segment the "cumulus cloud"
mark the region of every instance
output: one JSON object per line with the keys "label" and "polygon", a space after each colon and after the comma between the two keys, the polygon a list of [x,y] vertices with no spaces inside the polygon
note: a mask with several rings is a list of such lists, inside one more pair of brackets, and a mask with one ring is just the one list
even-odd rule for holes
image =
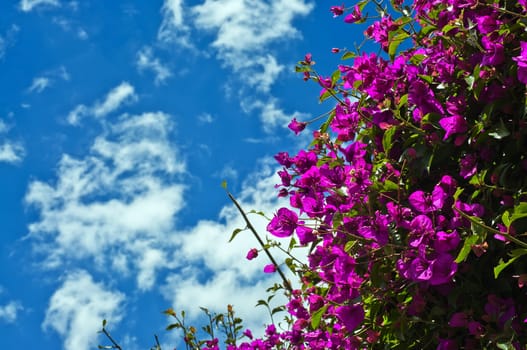
{"label": "cumulus cloud", "polygon": [[51,297],[42,326],[45,330],[53,330],[63,337],[63,349],[87,350],[96,348],[97,342],[95,335],[100,328],[103,319],[111,319],[113,324],[119,322],[122,318],[122,311],[125,298],[121,292],[107,290],[103,284],[95,282],[90,274],[84,270],[68,273],[61,285]]}
{"label": "cumulus cloud", "polygon": [[0,321],[7,323],[14,323],[16,320],[19,313],[23,308],[21,304],[17,301],[10,301],[10,302],[4,305],[0,305]]}
{"label": "cumulus cloud", "polygon": [[71,125],[78,125],[81,119],[87,116],[93,116],[99,118],[103,117],[115,111],[124,104],[133,102],[137,100],[134,87],[129,82],[122,82],[121,84],[109,91],[103,101],[98,101],[89,107],[83,104],[77,105],[68,115],[67,120]]}
{"label": "cumulus cloud", "polygon": [[47,183],[37,180],[30,183],[25,199],[28,205],[35,207],[39,211],[40,219],[29,226],[30,233],[35,239],[36,247],[46,256],[44,266],[53,269],[67,262],[77,263],[83,259],[91,259],[100,270],[107,264],[125,272],[130,268],[137,272],[137,284],[140,289],[151,289],[156,270],[169,264],[163,239],[172,229],[174,216],[183,206],[183,186],[175,181],[185,170],[185,165],[176,153],[174,145],[168,140],[171,129],[170,116],[160,112],[121,116],[118,121],[107,126],[108,130],[94,140],[88,155],[78,159],[65,154],[59,163],[56,183]]}
{"label": "cumulus cloud", "polygon": [[27,12],[32,11],[35,7],[44,5],[58,7],[56,6],[60,6],[60,3],[56,0],[21,0],[20,5],[19,5],[21,10],[25,12]]}
{"label": "cumulus cloud", "polygon": [[166,66],[162,64],[159,58],[155,57],[150,47],[143,47],[137,54],[137,59],[136,63],[138,68],[140,71],[149,70],[153,71],[155,75],[155,83],[158,84],[162,83],[173,74],[170,71]]}
{"label": "cumulus cloud", "polygon": [[282,65],[278,64],[276,57],[268,53],[271,44],[288,39],[297,38],[301,36],[299,32],[293,25],[294,18],[307,15],[314,5],[304,0],[274,0],[267,2],[256,0],[206,0],[203,4],[195,6],[191,10],[194,17],[194,27],[216,34],[212,45],[216,50],[226,66],[243,75],[249,77],[249,84],[264,92],[268,92],[272,84],[283,69]]}

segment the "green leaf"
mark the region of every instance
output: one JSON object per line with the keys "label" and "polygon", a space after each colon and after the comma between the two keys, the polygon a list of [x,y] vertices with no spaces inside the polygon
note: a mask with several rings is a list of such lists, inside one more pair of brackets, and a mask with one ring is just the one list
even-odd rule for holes
{"label": "green leaf", "polygon": [[527,249],[525,249],[519,248],[521,249],[516,249],[511,252],[511,257],[508,261],[504,262],[503,259],[500,259],[499,264],[495,267],[494,268],[494,275],[495,279],[497,279],[500,273],[511,264],[520,257],[527,254]]}
{"label": "green leaf", "polygon": [[456,259],[455,258],[455,262],[459,264],[459,263],[464,262],[467,258],[471,250],[472,246],[476,244],[479,240],[479,236],[477,235],[472,235],[464,239],[464,243]]}
{"label": "green leaf", "polygon": [[462,193],[464,190],[464,188],[460,187],[458,187],[455,192],[453,196],[454,200],[457,201],[459,197]]}
{"label": "green leaf", "polygon": [[510,226],[511,222],[510,217],[510,213],[509,211],[505,211],[502,215],[502,222],[508,229]]}
{"label": "green leaf", "polygon": [[407,104],[408,98],[408,94],[404,94],[404,95],[400,97],[398,105],[397,104],[398,109],[400,109],[405,105]]}
{"label": "green leaf", "polygon": [[401,31],[401,32],[395,35],[391,38],[390,43],[388,49],[388,53],[391,59],[393,60],[397,51],[397,49],[401,43],[405,40],[410,37],[408,33]]}
{"label": "green leaf", "polygon": [[511,215],[510,221],[511,223],[516,220],[526,217],[527,217],[527,202],[520,202],[520,204],[514,207],[512,217]]}
{"label": "green leaf", "polygon": [[167,332],[169,330],[181,328],[181,325],[178,323],[174,323],[169,325],[166,327]]}
{"label": "green leaf", "polygon": [[242,229],[240,228],[238,228],[234,230],[228,242],[232,242],[235,237],[241,232],[245,230],[246,230],[246,228]]}
{"label": "green leaf", "polygon": [[502,119],[500,119],[500,122],[496,125],[489,131],[488,135],[494,138],[499,140],[506,137],[510,135],[510,132],[506,127]]}
{"label": "green leaf", "polygon": [[394,182],[390,180],[385,180],[383,183],[383,190],[386,191],[395,191],[399,189],[399,186]]}
{"label": "green leaf", "polygon": [[325,313],[328,307],[328,304],[325,305],[313,313],[311,317],[311,323],[312,329],[317,329],[320,323],[322,317]]}
{"label": "green leaf", "polygon": [[106,326],[107,322],[107,320],[105,319],[103,319],[102,324],[103,328]]}
{"label": "green leaf", "polygon": [[341,60],[345,60],[356,57],[355,53],[350,51],[345,52],[342,56],[341,59]]}
{"label": "green leaf", "polygon": [[397,130],[397,126],[392,126],[384,132],[382,143],[384,150],[384,151],[387,155],[393,144],[392,140],[394,135]]}

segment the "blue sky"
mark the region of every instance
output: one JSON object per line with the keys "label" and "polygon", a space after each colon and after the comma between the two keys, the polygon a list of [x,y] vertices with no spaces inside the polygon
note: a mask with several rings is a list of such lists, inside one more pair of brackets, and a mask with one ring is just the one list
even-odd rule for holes
{"label": "blue sky", "polygon": [[[163,331],[169,321],[160,312],[168,307],[187,310],[191,319],[197,317],[200,306],[221,310],[230,302],[253,329],[268,321],[264,309],[253,308],[275,276],[263,276],[264,256],[248,263],[244,258],[248,249],[257,246],[247,231],[230,244],[226,243],[233,229],[244,226],[219,184],[225,179],[246,210],[262,210],[270,216],[281,204],[276,198],[273,155],[282,150],[294,151],[308,144],[307,134],[296,137],[285,127],[293,117],[305,121],[332,107],[317,102],[318,88],[294,73],[294,64],[310,51],[320,71],[330,74],[340,59],[329,51],[344,41],[352,44],[356,34],[328,12],[332,2],[303,0],[150,0],[132,1],[4,0],[0,6],[0,170],[3,185],[0,190],[1,222],[0,277],[0,344],[6,348],[92,350],[105,339],[97,335],[103,317],[109,321],[111,331],[127,349],[146,349],[153,344],[153,333],[158,334],[164,345],[176,345],[179,334]],[[266,221],[255,216],[255,223],[263,233]]]}

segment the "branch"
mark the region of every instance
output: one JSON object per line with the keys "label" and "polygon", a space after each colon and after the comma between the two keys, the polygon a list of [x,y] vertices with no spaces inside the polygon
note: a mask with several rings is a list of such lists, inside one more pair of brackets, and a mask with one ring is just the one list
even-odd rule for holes
{"label": "branch", "polygon": [[238,210],[246,223],[247,227],[253,234],[267,255],[270,260],[276,268],[284,284],[284,287],[292,294],[292,288],[289,282],[286,278],[283,272],[278,264],[274,258],[271,254],[261,238],[258,234],[254,227],[243,210],[240,205],[231,193],[227,191],[227,194]]}

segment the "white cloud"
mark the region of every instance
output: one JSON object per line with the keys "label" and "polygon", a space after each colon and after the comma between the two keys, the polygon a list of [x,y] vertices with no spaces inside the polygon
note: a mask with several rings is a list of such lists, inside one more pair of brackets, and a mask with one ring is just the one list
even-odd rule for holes
{"label": "white cloud", "polygon": [[122,104],[131,101],[135,101],[137,97],[134,91],[134,87],[127,82],[123,82],[118,86],[111,90],[107,95],[105,99],[102,103],[96,103],[93,108],[93,112],[94,116],[99,117],[103,117],[119,108]]}
{"label": "white cloud", "polygon": [[22,305],[18,302],[16,301],[12,301],[4,305],[0,305],[0,321],[2,321],[6,323],[13,323],[16,321],[19,311],[23,310],[23,309]]}
{"label": "white cloud", "polygon": [[266,101],[258,100],[250,100],[242,103],[242,108],[246,113],[250,114],[256,111],[259,113],[265,132],[271,133],[278,127],[286,127],[293,118],[300,120],[310,118],[307,114],[296,111],[292,113],[287,113],[278,106],[279,101],[275,98],[270,98]]}
{"label": "white cloud", "polygon": [[4,143],[0,145],[0,162],[17,163],[21,161],[25,155],[25,149],[22,144],[16,142],[10,141],[4,141]]}
{"label": "white cloud", "polygon": [[31,85],[27,90],[30,94],[32,92],[40,93],[49,87],[52,86],[56,79],[61,79],[67,81],[70,79],[69,73],[64,66],[60,66],[60,67],[56,69],[50,70],[41,75],[34,78]]}
{"label": "white cloud", "polygon": [[205,124],[209,124],[213,122],[214,121],[214,117],[209,113],[203,113],[199,115],[198,116],[197,118],[200,123]]}
{"label": "white cloud", "polygon": [[27,12],[32,11],[35,7],[43,5],[52,6],[60,6],[60,3],[56,0],[21,0],[20,5],[19,5],[21,10],[25,12]]}
{"label": "white cloud", "polygon": [[[0,136],[0,162],[13,163],[18,163],[24,158],[25,154],[25,149],[22,143],[8,139],[8,138]],[[7,134],[10,128],[3,120],[0,120],[0,135]]]}
{"label": "white cloud", "polygon": [[81,118],[92,115],[99,118],[103,117],[113,112],[119,108],[124,104],[128,103],[135,102],[138,98],[132,85],[127,82],[122,82],[121,84],[109,91],[105,98],[102,102],[98,101],[91,107],[81,104],[76,106],[68,115],[67,120],[70,124],[75,125],[79,124]]}
{"label": "white cloud", "polygon": [[16,39],[16,35],[20,29],[17,25],[12,25],[9,30],[8,30],[4,36],[0,36],[0,59],[4,57],[5,54],[8,47],[13,45]]}
{"label": "white cloud", "polygon": [[158,32],[158,41],[166,43],[171,43],[173,42],[187,48],[193,48],[193,46],[190,42],[189,31],[190,31],[189,27],[185,24],[185,20],[183,16],[184,10],[184,5],[183,0],[164,0],[162,9],[163,19]]}
{"label": "white cloud", "polygon": [[50,79],[46,77],[38,77],[34,78],[32,83],[30,87],[28,89],[29,92],[33,92],[40,93],[46,89],[47,87],[51,86],[52,83]]}
{"label": "white cloud", "polygon": [[113,323],[119,322],[122,318],[122,310],[125,297],[121,292],[107,290],[102,283],[94,282],[92,276],[84,269],[67,275],[62,284],[51,297],[42,327],[47,330],[52,329],[64,338],[63,349],[87,350],[96,348],[97,342],[95,335],[101,328],[102,319],[109,319]]}
{"label": "white cloud", "polygon": [[168,248],[163,238],[171,231],[175,214],[182,208],[184,186],[174,182],[185,170],[185,165],[176,153],[174,145],[169,141],[171,127],[170,116],[157,112],[138,115],[124,115],[114,124],[107,125],[107,131],[95,139],[88,155],[78,160],[64,154],[58,166],[57,179],[55,185],[36,181],[30,182],[25,201],[39,210],[40,220],[29,225],[30,234],[35,238],[35,247],[46,256],[43,266],[57,268],[68,262],[75,263],[83,259],[89,259],[95,262],[95,268],[104,269],[107,264],[122,272],[132,267],[136,272],[139,289],[151,289],[156,270],[171,264],[167,258],[162,262]]}
{"label": "white cloud", "polygon": [[168,78],[172,75],[169,69],[164,65],[160,61],[157,57],[154,57],[151,47],[145,47],[139,51],[137,55],[137,59],[136,63],[140,71],[149,70],[153,71],[155,75],[155,83],[158,84],[162,83]]}
{"label": "white cloud", "polygon": [[216,37],[211,45],[218,50],[219,58],[223,60],[225,65],[244,76],[250,76],[249,84],[264,92],[268,92],[270,87],[283,68],[272,54],[268,53],[270,44],[288,39],[300,37],[300,33],[293,25],[293,21],[296,17],[308,15],[314,5],[304,0],[274,0],[270,1],[248,0],[207,0],[202,4],[193,7],[194,25],[199,29],[215,33]]}
{"label": "white cloud", "polygon": [[[61,17],[55,17],[52,19],[53,23],[57,24],[62,30],[66,32],[70,32],[73,31],[77,36],[80,40],[85,40],[89,38],[88,34],[85,30],[85,29],[79,26],[69,19]],[[70,3],[70,6],[75,12],[76,10],[76,6],[78,5],[71,5],[73,3]]]}

